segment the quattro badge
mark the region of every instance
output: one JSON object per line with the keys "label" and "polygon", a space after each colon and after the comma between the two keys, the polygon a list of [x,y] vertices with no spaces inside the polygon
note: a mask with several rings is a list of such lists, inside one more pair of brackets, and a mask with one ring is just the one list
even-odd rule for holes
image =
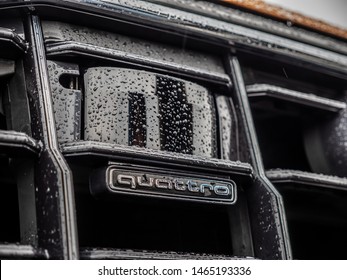
{"label": "quattro badge", "polygon": [[107,168],[99,171],[93,174],[91,178],[90,189],[92,194],[96,195],[100,194],[133,195],[149,197],[157,197],[171,199],[223,204],[234,204],[237,198],[236,191],[236,184],[231,180],[220,180],[205,178],[199,178],[180,175],[168,175],[163,172],[144,171],[123,169],[116,166],[110,166]]}

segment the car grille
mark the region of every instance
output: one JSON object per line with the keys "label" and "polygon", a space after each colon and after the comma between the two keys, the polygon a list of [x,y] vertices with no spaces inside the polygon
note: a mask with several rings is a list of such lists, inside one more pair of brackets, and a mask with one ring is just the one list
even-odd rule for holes
{"label": "car grille", "polygon": [[[1,208],[1,219],[5,228],[0,237],[0,258],[103,259],[223,259],[254,258],[267,259],[344,258],[346,223],[345,137],[347,52],[344,43],[335,39],[333,47],[322,34],[319,42],[307,31],[294,27],[286,27],[257,30],[260,20],[272,26],[276,23],[247,14],[248,22],[235,24],[225,13],[234,11],[214,4],[198,3],[206,8],[199,12],[189,3],[184,7],[179,3],[156,4],[138,0],[126,5],[121,2],[67,0],[61,3],[49,1],[16,8],[23,13],[4,14],[14,5],[10,0],[1,2],[0,39],[0,120]],[[293,39],[294,34],[300,34],[300,42]],[[57,11],[64,11],[61,18],[57,18]],[[214,15],[211,5],[219,12]]]}

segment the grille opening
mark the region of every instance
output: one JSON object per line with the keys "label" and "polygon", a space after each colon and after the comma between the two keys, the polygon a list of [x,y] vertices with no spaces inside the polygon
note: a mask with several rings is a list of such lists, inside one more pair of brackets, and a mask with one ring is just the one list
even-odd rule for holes
{"label": "grille opening", "polygon": [[226,211],[214,211],[207,207],[188,206],[184,207],[164,204],[154,205],[138,203],[132,201],[128,202],[123,201],[115,202],[96,201],[90,197],[82,197],[78,196],[76,200],[80,247],[99,247],[129,249],[161,251],[169,251],[199,253],[224,254],[232,255],[230,233],[227,221],[228,217]]}
{"label": "grille opening", "polygon": [[316,71],[293,65],[269,59],[264,59],[260,57],[247,54],[246,56],[242,55],[239,57],[243,70],[244,77],[246,85],[256,84],[254,83],[263,84],[269,84],[301,92],[307,92],[319,96],[338,100],[343,97],[343,91],[346,87],[346,79],[342,79],[319,72],[319,68],[317,67]]}
{"label": "grille opening", "polygon": [[[26,97],[27,92],[24,83],[24,72],[22,61],[9,61],[0,59],[1,76],[0,79],[0,219],[2,227],[0,233],[0,243],[7,243],[4,248],[9,247],[2,252],[6,258],[12,256],[11,250],[22,245],[31,245],[36,244],[36,222],[34,184],[34,161],[40,153],[41,148],[38,142],[30,136],[30,119]],[[16,257],[26,256],[19,253]]]}
{"label": "grille opening", "polygon": [[[20,241],[19,212],[19,208],[17,186],[15,175],[12,168],[10,164],[12,159],[5,154],[0,152],[0,221],[2,225],[0,232],[0,243],[12,243]],[[2,84],[0,87],[0,130],[7,130],[7,124],[3,102],[6,84]]]}
{"label": "grille opening", "polygon": [[275,184],[283,197],[286,210],[287,220],[293,255],[294,259],[346,259],[347,255],[345,248],[347,248],[347,242],[346,238],[347,230],[347,212],[346,207],[347,199],[347,195],[346,191],[331,190],[323,189],[306,185],[299,185],[287,183]]}
{"label": "grille opening", "polygon": [[229,208],[221,206],[213,206],[193,203],[175,202],[169,200],[139,199],[135,197],[120,197],[116,199],[102,200],[95,199],[89,192],[88,184],[88,177],[93,168],[70,162],[74,175],[75,185],[76,208],[80,246],[84,247],[162,251],[170,251],[192,253],[203,253],[233,255]]}
{"label": "grille opening", "polygon": [[342,156],[343,152],[334,150],[327,153],[327,147],[331,149],[344,141],[344,129],[340,127],[343,122],[346,109],[345,95],[346,81],[317,72],[274,61],[249,56],[241,58],[244,76],[259,144],[264,163],[265,169],[281,168],[344,176],[345,172],[333,162],[341,161],[346,162]]}
{"label": "grille opening", "polygon": [[5,114],[4,103],[4,93],[6,89],[6,84],[2,84],[0,80],[0,130],[6,130],[7,128],[6,118]]}
{"label": "grille opening", "polygon": [[264,112],[265,108],[259,108],[252,105],[252,110],[258,141],[262,155],[265,169],[281,168],[284,169],[294,169],[306,171],[312,171],[306,156],[303,137],[305,127],[304,126],[303,119],[296,115],[276,113],[271,111]]}
{"label": "grille opening", "polygon": [[78,76],[74,75],[72,75],[62,74],[59,79],[59,82],[64,88],[74,90],[79,90],[80,88],[79,82],[78,80]]}
{"label": "grille opening", "polygon": [[11,159],[4,154],[0,154],[0,216],[1,225],[0,236],[0,243],[11,243],[20,242],[20,230],[18,194],[17,189],[16,179],[13,171],[10,165]]}

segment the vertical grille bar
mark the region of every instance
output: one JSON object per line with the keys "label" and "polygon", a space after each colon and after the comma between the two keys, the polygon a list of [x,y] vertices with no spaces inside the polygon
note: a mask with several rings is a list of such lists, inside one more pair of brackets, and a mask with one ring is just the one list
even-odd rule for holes
{"label": "vertical grille bar", "polygon": [[193,128],[192,126],[193,134],[193,145],[194,149],[193,154],[200,156],[217,157],[216,129],[216,119],[215,106],[214,101],[212,96],[207,89],[194,83],[188,82],[185,85],[187,96],[188,103],[192,105],[193,122],[192,120]]}
{"label": "vertical grille bar", "polygon": [[192,115],[192,105],[187,103],[187,94],[185,90],[184,83],[165,77],[157,77],[157,94],[159,98],[159,108],[161,117],[160,120],[160,125],[161,147],[164,150],[174,152],[179,152],[187,154],[192,154],[193,150],[192,127],[193,120]]}
{"label": "vertical grille bar", "polygon": [[142,94],[134,93],[129,93],[129,145],[135,145],[141,147],[146,147],[147,138],[146,117],[146,109],[145,98]]}
{"label": "vertical grille bar", "polygon": [[47,67],[50,79],[50,83],[52,94],[52,99],[54,107],[54,113],[58,138],[60,143],[63,143],[80,140],[81,128],[82,91],[76,89],[76,85],[62,85],[61,80],[64,76],[68,78],[70,84],[70,79],[79,75],[79,70],[77,64],[47,61]]}

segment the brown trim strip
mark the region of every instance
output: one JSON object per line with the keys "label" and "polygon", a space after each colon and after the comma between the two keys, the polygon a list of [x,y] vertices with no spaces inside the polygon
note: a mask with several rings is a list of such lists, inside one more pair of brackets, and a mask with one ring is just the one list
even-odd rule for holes
{"label": "brown trim strip", "polygon": [[266,16],[270,16],[276,19],[285,21],[292,24],[308,28],[317,31],[329,34],[340,38],[347,39],[347,30],[313,18],[307,17],[299,13],[293,12],[279,7],[275,5],[268,4],[261,0],[220,0],[223,2],[255,12],[259,13]]}

